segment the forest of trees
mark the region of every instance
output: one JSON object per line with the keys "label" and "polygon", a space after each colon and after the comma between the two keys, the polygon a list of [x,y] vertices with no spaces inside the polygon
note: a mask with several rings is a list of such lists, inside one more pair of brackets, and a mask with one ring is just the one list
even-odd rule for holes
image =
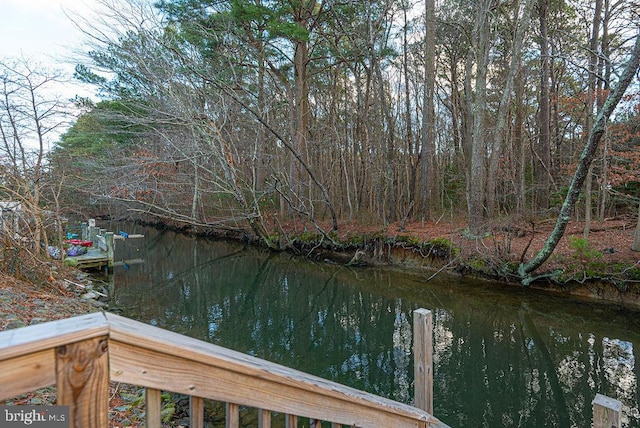
{"label": "forest of trees", "polygon": [[[640,56],[640,5],[637,0],[424,0],[158,0],[95,0],[98,19],[70,15],[87,36],[87,47],[76,68],[76,78],[96,86],[101,101],[76,100],[81,114],[48,155],[49,190],[40,192],[56,203],[83,212],[90,208],[200,227],[246,228],[269,247],[285,219],[302,218],[326,237],[344,221],[383,225],[410,220],[431,221],[441,218],[466,217],[469,236],[480,236],[499,218],[539,219],[558,216],[580,162],[586,169],[572,204],[562,210],[587,222],[622,213],[636,214],[639,200],[640,91],[637,60]],[[7,122],[2,115],[4,151],[15,151]],[[5,177],[13,161],[1,164],[5,188],[13,186]],[[594,143],[586,163],[581,157],[589,143]],[[3,109],[7,111],[9,98],[5,89]],[[605,102],[618,89],[618,99]]]}

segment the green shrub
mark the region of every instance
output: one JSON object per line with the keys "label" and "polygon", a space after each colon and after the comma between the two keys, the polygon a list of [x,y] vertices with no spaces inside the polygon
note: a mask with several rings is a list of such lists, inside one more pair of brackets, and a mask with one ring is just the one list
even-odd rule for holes
{"label": "green shrub", "polygon": [[631,280],[640,280],[640,267],[634,267],[628,269],[624,272],[627,278]]}
{"label": "green shrub", "polygon": [[481,258],[477,257],[472,257],[466,261],[467,266],[472,269],[476,271],[483,272],[487,268],[487,264],[485,260]]}
{"label": "green shrub", "polygon": [[293,239],[306,243],[313,243],[320,242],[323,236],[318,233],[307,231],[293,237]]}
{"label": "green shrub", "polygon": [[73,267],[77,267],[78,263],[78,261],[76,258],[72,257],[68,257],[64,259],[64,265],[67,266]]}
{"label": "green shrub", "polygon": [[602,253],[596,249],[592,248],[586,239],[577,237],[569,237],[569,245],[574,251],[573,257],[580,260],[587,262],[591,262],[602,258]]}
{"label": "green shrub", "polygon": [[438,253],[443,253],[451,257],[457,257],[460,253],[460,249],[453,244],[449,239],[440,237],[438,238],[430,239],[425,243],[430,247],[431,251],[435,251]]}
{"label": "green shrub", "polygon": [[400,235],[395,238],[396,243],[404,243],[412,246],[419,247],[423,244],[422,243],[420,239],[414,236],[413,236]]}

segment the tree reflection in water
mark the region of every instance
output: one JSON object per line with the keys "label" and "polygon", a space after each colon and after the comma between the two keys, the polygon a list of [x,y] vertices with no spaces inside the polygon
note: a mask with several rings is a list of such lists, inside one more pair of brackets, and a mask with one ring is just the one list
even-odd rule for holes
{"label": "tree reflection in water", "polygon": [[434,311],[434,413],[451,426],[464,427],[583,427],[591,425],[591,403],[597,392],[623,401],[624,427],[640,427],[637,361],[640,331],[635,314],[562,297],[440,275],[427,283],[424,276],[379,269],[353,269],[245,248],[242,244],[198,239],[128,225],[124,230],[147,235],[139,245],[120,245],[118,258],[144,257],[145,263],[114,272],[114,301],[123,309],[124,315],[260,357],[404,402],[411,402],[413,396],[412,310],[423,306]]}

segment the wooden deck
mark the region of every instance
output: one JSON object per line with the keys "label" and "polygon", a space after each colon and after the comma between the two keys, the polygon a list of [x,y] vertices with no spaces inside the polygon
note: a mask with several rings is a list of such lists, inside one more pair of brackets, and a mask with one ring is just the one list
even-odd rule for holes
{"label": "wooden deck", "polygon": [[[445,424],[424,410],[352,388],[267,361],[109,313],[95,313],[86,315],[0,332],[0,402],[42,388],[55,385],[58,405],[69,406],[69,428],[108,428],[109,381],[113,381],[145,387],[145,427],[161,428],[162,391],[170,391],[189,396],[189,427],[204,428],[204,399],[226,403],[226,428],[240,428],[240,407],[253,408],[258,414],[258,428],[271,428],[273,413],[284,414],[287,428],[299,427],[299,418],[309,419],[301,422],[304,426],[321,427],[323,421],[329,422],[332,428],[350,427],[367,428],[449,428]],[[622,403],[617,400],[597,394],[593,402],[593,428],[620,428]],[[414,329],[414,355],[421,353],[417,347],[431,348],[431,330],[423,340],[415,340],[425,330],[421,326],[418,332]],[[414,327],[425,322],[428,329],[431,325],[430,314],[421,309],[414,311]],[[424,386],[419,384],[433,373],[426,358],[427,365],[416,364],[415,370],[422,373],[422,381],[416,376],[416,390]],[[430,406],[430,391],[428,387],[416,395],[416,404]]]}
{"label": "wooden deck", "polygon": [[379,428],[383,427],[408,428],[448,427],[427,411],[345,386],[280,365],[109,313],[96,313],[83,316],[0,332],[0,401],[55,384],[58,405],[69,406],[70,428],[107,428],[108,422],[109,381],[114,381],[146,387],[146,427],[161,428],[161,391],[170,391],[190,396],[190,428],[204,428],[204,398],[226,403],[226,428],[240,428],[239,412],[240,406],[257,409],[260,428],[270,428],[273,413],[286,414],[287,427],[297,427],[299,418],[308,418],[310,426],[320,427],[323,420],[330,423],[332,428],[344,427]]}

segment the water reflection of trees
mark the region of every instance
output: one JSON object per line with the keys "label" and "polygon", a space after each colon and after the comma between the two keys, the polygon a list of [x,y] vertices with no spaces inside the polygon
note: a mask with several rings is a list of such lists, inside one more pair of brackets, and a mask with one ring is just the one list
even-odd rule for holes
{"label": "water reflection of trees", "polygon": [[501,301],[494,296],[463,294],[455,289],[407,281],[400,287],[397,275],[380,272],[355,272],[335,266],[317,265],[285,255],[245,251],[239,245],[175,238],[157,244],[142,269],[155,270],[146,274],[155,278],[150,284],[126,282],[130,271],[118,280],[117,299],[126,303],[125,314],[167,328],[398,400],[412,401],[411,311],[419,306],[434,309],[435,377],[435,414],[452,426],[521,427],[551,426],[574,427],[590,426],[591,402],[597,392],[618,398],[624,403],[625,426],[640,427],[638,408],[637,330],[627,330],[618,321],[607,323],[589,320],[588,309],[576,314],[514,299]]}
{"label": "water reflection of trees", "polygon": [[637,380],[631,342],[616,341],[573,330],[571,326],[539,327],[535,318],[524,308],[517,314],[471,308],[448,311],[436,318],[436,403],[435,413],[454,426],[549,426],[578,427],[589,426],[591,418],[591,402],[597,392],[616,397],[625,403],[625,426],[638,426]]}

